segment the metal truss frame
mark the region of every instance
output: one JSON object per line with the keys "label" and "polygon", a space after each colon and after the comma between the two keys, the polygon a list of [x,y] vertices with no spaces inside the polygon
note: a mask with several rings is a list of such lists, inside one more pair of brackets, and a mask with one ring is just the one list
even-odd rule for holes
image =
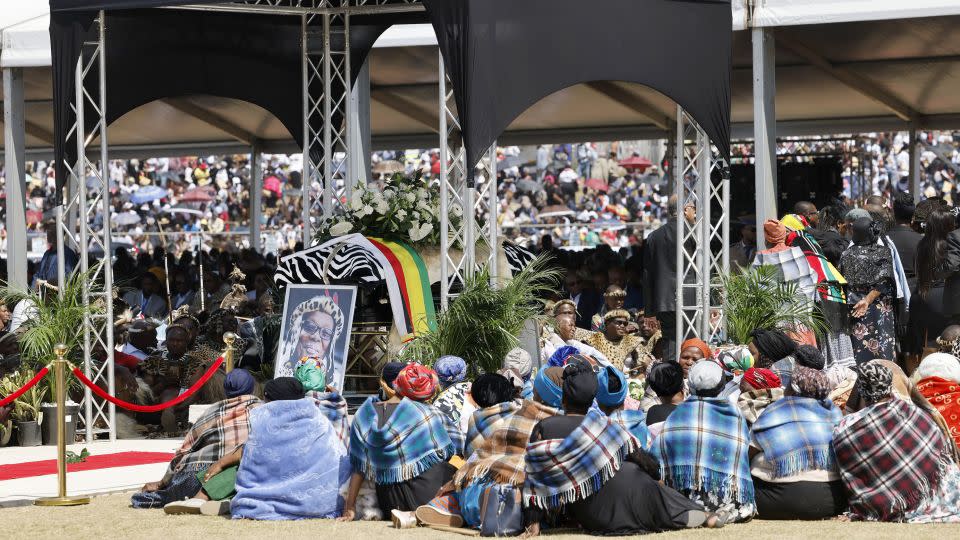
{"label": "metal truss frame", "polygon": [[[82,326],[83,368],[85,375],[95,383],[105,384],[110,395],[115,394],[114,361],[111,353],[101,365],[94,364],[93,353],[98,347],[108,352],[113,351],[113,284],[110,260],[110,202],[106,108],[106,68],[105,43],[106,33],[104,11],[100,10],[95,22],[97,40],[83,42],[79,61],[75,70],[75,98],[72,107],[74,122],[67,136],[76,138],[76,163],[66,164],[69,177],[66,182],[61,206],[56,209],[57,226],[58,284],[61,297],[68,279],[65,266],[65,247],[67,239],[79,255],[79,270],[87,276],[83,283],[84,320]],[[115,408],[113,404],[94,398],[90,390],[85,388],[80,419],[84,430],[85,441],[91,442],[96,435],[107,433],[112,442],[116,437]],[[90,250],[100,248],[105,255],[100,261],[91,261]],[[88,151],[94,153],[99,145],[99,160],[88,157]],[[90,110],[97,116],[90,122],[84,115]],[[98,93],[90,93],[89,88],[98,88]],[[102,220],[97,224],[98,214]]]}
{"label": "metal truss frame", "polygon": [[[729,215],[730,181],[729,166],[711,143],[705,132],[693,118],[678,105],[674,171],[674,192],[677,196],[678,247],[677,252],[676,321],[676,340],[678,344],[690,337],[698,337],[709,342],[722,342],[725,332],[720,277],[729,274]],[[696,217],[691,221],[686,217],[687,208],[693,206]]]}

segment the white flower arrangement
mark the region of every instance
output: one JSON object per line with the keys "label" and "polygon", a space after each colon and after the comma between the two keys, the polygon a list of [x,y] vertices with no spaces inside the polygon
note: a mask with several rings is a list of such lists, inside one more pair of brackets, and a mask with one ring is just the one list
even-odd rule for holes
{"label": "white flower arrangement", "polygon": [[[318,239],[323,240],[351,233],[360,233],[364,235],[398,240],[415,245],[438,245],[440,227],[439,192],[428,189],[419,172],[413,178],[398,174],[386,180],[381,187],[372,184],[355,186],[349,201],[344,204],[344,211],[320,223],[317,232]],[[463,216],[463,209],[458,206],[450,211],[450,219],[457,227]]]}

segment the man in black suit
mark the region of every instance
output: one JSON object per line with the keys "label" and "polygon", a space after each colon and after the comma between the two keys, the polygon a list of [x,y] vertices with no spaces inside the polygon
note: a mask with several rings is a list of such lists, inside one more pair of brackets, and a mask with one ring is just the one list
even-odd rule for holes
{"label": "man in black suit", "polygon": [[893,205],[893,211],[896,224],[888,231],[887,235],[895,245],[900,256],[905,274],[911,287],[915,284],[916,268],[916,253],[919,242],[923,236],[915,231],[911,226],[915,209],[912,195],[906,192],[901,192],[896,195]]}
{"label": "man in black suit", "polygon": [[577,327],[590,330],[593,315],[597,314],[603,302],[602,295],[590,289],[585,289],[576,269],[569,269],[565,281],[565,287],[568,294],[568,298],[576,304],[577,308],[576,323]]}
{"label": "man in black suit", "polygon": [[[655,316],[660,321],[664,346],[664,358],[670,360],[677,359],[676,326],[677,246],[678,231],[677,214],[677,197],[673,194],[668,200],[668,210],[669,216],[665,224],[652,233],[645,241],[643,249],[643,292],[646,316]],[[695,218],[695,207],[684,208],[687,219]]]}

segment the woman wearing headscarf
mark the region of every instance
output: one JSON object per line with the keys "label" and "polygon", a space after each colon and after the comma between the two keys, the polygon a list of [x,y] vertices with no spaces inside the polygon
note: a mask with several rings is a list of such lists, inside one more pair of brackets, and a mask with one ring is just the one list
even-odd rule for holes
{"label": "woman wearing headscarf", "polygon": [[439,488],[451,479],[456,469],[447,460],[462,452],[463,437],[458,427],[436,409],[424,402],[434,395],[438,384],[436,374],[429,368],[416,364],[387,363],[381,376],[382,400],[375,397],[368,398],[356,413],[351,428],[349,450],[354,473],[350,482],[342,520],[349,521],[355,518],[356,498],[364,478],[374,481],[378,501],[383,515],[391,515],[396,523],[404,517],[404,512],[411,512],[431,500]]}
{"label": "woman wearing headscarf", "polygon": [[842,254],[840,270],[848,282],[848,303],[851,307],[850,331],[856,362],[860,364],[875,358],[893,358],[895,353],[895,314],[893,303],[895,296],[894,268],[890,250],[878,242],[881,226],[869,218],[860,218],[852,223],[852,245]]}
{"label": "woman wearing headscarf", "polygon": [[748,424],[754,424],[764,409],[783,397],[784,393],[781,380],[773,371],[763,368],[750,368],[743,375],[740,382],[740,392],[736,405],[741,414]]}
{"label": "woman wearing headscarf", "polygon": [[467,374],[467,366],[465,361],[461,358],[455,356],[448,355],[440,357],[433,365],[439,379],[441,390],[445,390],[455,384],[463,382],[466,378]]}
{"label": "woman wearing headscarf", "polygon": [[801,293],[808,297],[811,301],[815,298],[818,280],[818,275],[810,265],[802,248],[786,246],[787,228],[779,221],[770,219],[764,223],[764,233],[768,249],[757,251],[752,267],[771,266],[775,268],[781,281],[785,283],[795,283]]}
{"label": "woman wearing headscarf", "polygon": [[726,382],[722,368],[713,360],[701,360],[691,368],[688,378],[692,393],[667,419],[654,445],[659,457],[664,483],[711,511],[721,511],[729,514],[731,522],[749,521],[755,513],[754,488],[751,476],[748,452],[750,439],[748,425],[738,411],[727,399],[718,397]]}
{"label": "woman wearing headscarf", "polygon": [[834,449],[843,482],[849,495],[849,518],[856,520],[911,522],[960,522],[960,474],[951,451],[955,447],[941,429],[931,413],[896,395],[893,372],[883,363],[871,362],[859,367],[857,392],[866,407],[842,419],[834,434]]}
{"label": "woman wearing headscarf", "polygon": [[519,375],[522,381],[521,397],[524,399],[531,399],[533,392],[533,382],[532,378],[533,368],[530,353],[521,347],[517,347],[508,352],[504,360],[503,367],[504,370],[513,370]]}
{"label": "woman wearing headscarf", "polygon": [[534,429],[527,450],[523,503],[529,507],[527,535],[539,535],[539,519],[544,512],[554,511],[562,505],[567,515],[589,533],[601,535],[628,535],[704,526],[722,526],[725,522],[724,516],[711,516],[699,505],[658,482],[659,472],[654,458],[639,447],[638,441],[625,429],[599,411],[590,409],[599,388],[598,379],[589,365],[580,362],[567,365],[563,370],[562,395],[564,415],[550,417],[540,421]]}
{"label": "woman wearing headscarf", "polygon": [[471,388],[472,397],[480,408],[471,418],[464,455],[470,458],[456,475],[429,504],[418,508],[416,514],[419,522],[434,525],[479,527],[483,493],[490,489],[519,489],[524,483],[525,450],[534,426],[542,419],[556,414],[556,409],[531,401],[515,399],[515,387],[509,380],[498,374],[484,374],[477,378]]}
{"label": "woman wearing headscarf", "polygon": [[562,381],[563,367],[549,367],[539,370],[534,380],[533,389],[533,399],[550,407],[558,409],[562,406]]}
{"label": "woman wearing headscarf", "polygon": [[689,371],[694,364],[700,360],[712,357],[712,351],[707,343],[698,338],[689,338],[681,344],[678,361],[683,370],[684,377],[687,378]]}
{"label": "woman wearing headscarf", "polygon": [[466,433],[469,418],[477,408],[470,397],[471,382],[466,381],[467,368],[466,363],[463,359],[453,356],[443,356],[433,364],[439,381],[440,394],[433,400],[433,406],[450,419],[455,424],[459,425],[462,432]]}
{"label": "woman wearing headscarf", "polygon": [[729,381],[719,396],[729,399],[732,404],[736,405],[738,399],[741,392],[740,385],[743,375],[747,370],[753,367],[754,361],[753,355],[746,346],[730,346],[720,348],[716,355],[717,362],[722,366]]}
{"label": "woman wearing headscarf", "polygon": [[758,515],[761,519],[792,519],[813,520],[826,519],[840,514],[846,509],[846,499],[832,448],[833,431],[842,418],[840,410],[828,399],[830,384],[825,375],[819,371],[799,365],[794,369],[790,387],[786,388],[784,397],[765,408],[751,428],[752,446],[751,472],[755,489]]}
{"label": "woman wearing headscarf", "polygon": [[134,494],[130,500],[134,508],[160,508],[172,502],[191,497],[199,491],[201,486],[197,476],[223,457],[233,452],[247,441],[250,427],[250,412],[262,404],[261,400],[252,394],[254,390],[253,378],[245,370],[235,369],[228,376],[224,391],[228,398],[211,406],[191,427],[169,465],[164,477],[158,482],[146,484],[139,493]]}
{"label": "woman wearing headscarf", "polygon": [[628,382],[625,374],[611,366],[604,366],[597,375],[598,381],[598,388],[596,400],[598,406],[610,419],[618,423],[636,437],[643,449],[649,449],[650,435],[646,423],[646,415],[643,411],[635,410],[625,410],[624,403],[628,394]]}
{"label": "woman wearing headscarf", "polygon": [[950,435],[956,443],[960,446],[960,362],[955,356],[944,353],[935,353],[924,358],[914,374],[912,379],[916,381],[916,388],[941,415],[947,424]]}

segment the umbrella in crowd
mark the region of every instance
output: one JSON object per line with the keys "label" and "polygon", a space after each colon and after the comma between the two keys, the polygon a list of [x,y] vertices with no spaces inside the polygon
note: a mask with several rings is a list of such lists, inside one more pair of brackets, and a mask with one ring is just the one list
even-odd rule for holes
{"label": "umbrella in crowd", "polygon": [[174,207],[166,210],[167,213],[172,214],[181,214],[190,215],[203,216],[204,212],[195,209],[184,207]]}
{"label": "umbrella in crowd", "polygon": [[114,216],[112,220],[113,223],[119,226],[128,226],[136,224],[140,222],[141,218],[139,214],[133,211],[127,211]]}
{"label": "umbrella in crowd", "polygon": [[574,216],[575,212],[568,207],[561,205],[552,205],[546,207],[539,213],[539,217],[542,218],[557,217]]}
{"label": "umbrella in crowd", "polygon": [[148,186],[142,187],[132,194],[129,201],[135,204],[143,204],[153,202],[153,201],[165,198],[167,194],[166,190],[158,186]]}
{"label": "umbrella in crowd", "polygon": [[540,183],[533,180],[527,179],[520,179],[516,184],[517,190],[521,192],[530,193],[535,193],[543,189],[543,187]]}
{"label": "umbrella in crowd", "polygon": [[192,188],[188,190],[179,198],[180,202],[189,203],[204,203],[212,201],[214,197],[209,189],[201,188]]}
{"label": "umbrella in crowd", "polygon": [[378,163],[373,166],[372,172],[376,174],[393,174],[406,171],[404,165],[398,161],[394,160],[385,160]]}
{"label": "umbrella in crowd", "polygon": [[654,164],[648,159],[635,155],[619,162],[620,166],[626,169],[633,169],[640,170],[641,172],[652,166]]}
{"label": "umbrella in crowd", "polygon": [[597,178],[592,178],[585,181],[585,186],[596,191],[607,192],[609,188],[607,181]]}
{"label": "umbrella in crowd", "polygon": [[521,159],[517,156],[510,155],[505,157],[497,163],[497,171],[501,172],[510,168],[519,167],[522,163]]}

